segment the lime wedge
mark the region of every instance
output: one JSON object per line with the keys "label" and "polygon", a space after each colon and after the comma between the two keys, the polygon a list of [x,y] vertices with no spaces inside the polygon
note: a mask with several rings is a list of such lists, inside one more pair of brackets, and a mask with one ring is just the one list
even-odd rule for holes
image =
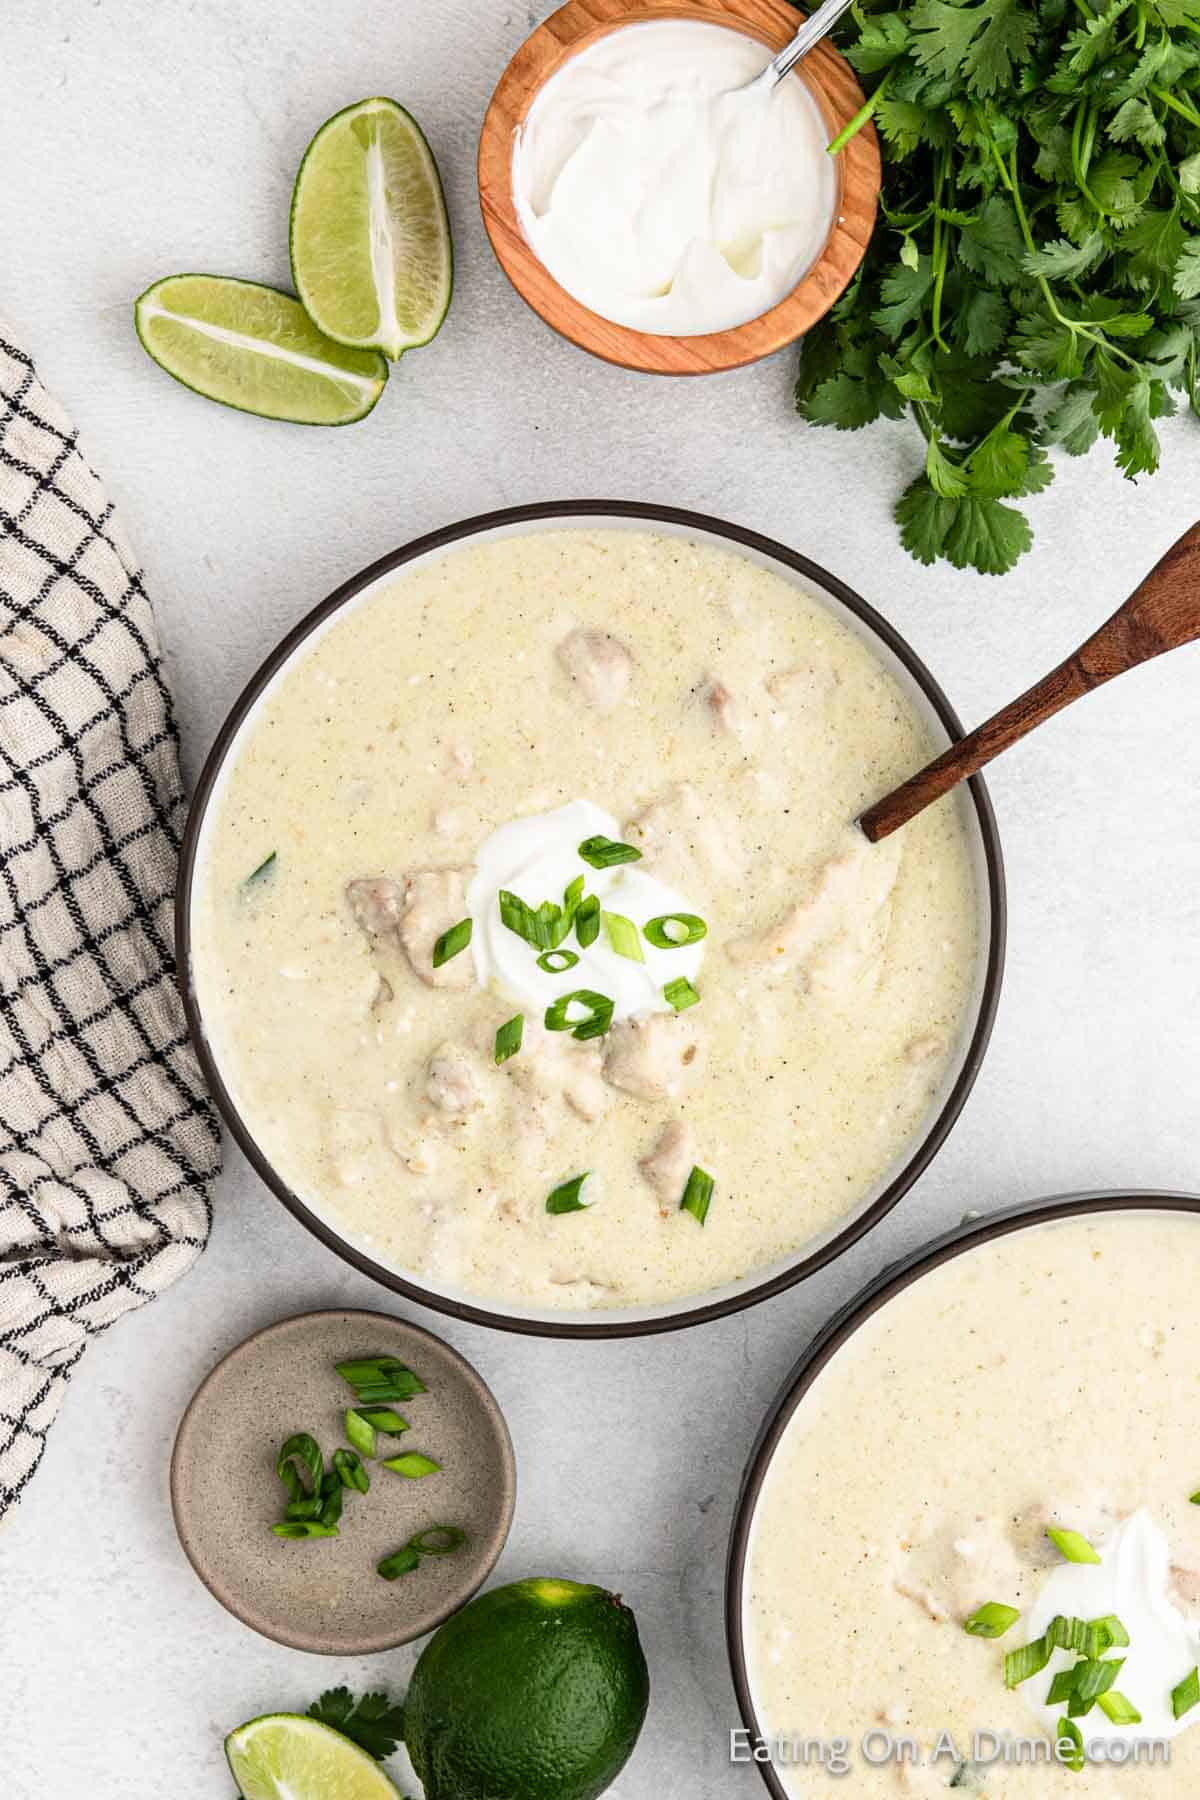
{"label": "lime wedge", "polygon": [[311,317],[327,335],[346,346],[379,348],[389,359],[430,341],[442,324],[451,298],[453,265],[450,229],[437,167],[424,136],[409,114],[389,98],[370,98],[341,111],[321,127],[307,149],[298,173],[291,208],[290,247],[294,285]]}
{"label": "lime wedge", "polygon": [[230,1768],[245,1800],[397,1800],[397,1789],[374,1760],[346,1737],[317,1721],[297,1714],[264,1715],[239,1727],[224,1740]]}
{"label": "lime wedge", "polygon": [[147,353],[179,382],[224,405],[272,418],[314,425],[342,425],[359,419],[372,410],[388,378],[387,364],[377,353],[349,349],[324,337],[295,299],[269,287],[230,278],[184,273],[152,284],[135,302],[135,326]]}

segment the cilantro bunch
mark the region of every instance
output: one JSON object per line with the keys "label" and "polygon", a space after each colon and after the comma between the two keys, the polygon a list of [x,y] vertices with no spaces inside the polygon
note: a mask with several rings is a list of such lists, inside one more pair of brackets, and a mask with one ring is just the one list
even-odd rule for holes
{"label": "cilantro bunch", "polygon": [[875,10],[858,0],[840,42],[870,95],[843,140],[873,115],[884,157],[880,220],[862,268],[843,298],[804,339],[796,400],[807,421],[848,430],[910,413],[925,439],[925,466],[894,508],[903,544],[919,560],[1002,574],[1030,547],[1032,532],[1016,501],[1044,489],[1054,477],[1048,446],[1081,455],[1101,435],[1112,441],[1117,463],[1131,480],[1159,466],[1156,422],[1186,403],[1197,413],[1200,330],[1200,0],[919,0],[898,10]]}

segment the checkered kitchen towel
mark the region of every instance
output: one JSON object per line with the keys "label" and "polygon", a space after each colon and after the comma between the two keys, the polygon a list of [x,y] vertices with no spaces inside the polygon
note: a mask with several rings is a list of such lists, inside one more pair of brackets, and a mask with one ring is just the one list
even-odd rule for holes
{"label": "checkered kitchen towel", "polygon": [[0,1516],[16,1501],[39,1463],[44,1437],[88,1341],[127,1311],[156,1296],[189,1267],[207,1241],[210,1185],[220,1163],[217,1127],[189,1046],[174,981],[172,899],[184,802],[174,719],[148,599],[100,484],[80,454],[71,422],[41,386],[31,361],[0,323]]}

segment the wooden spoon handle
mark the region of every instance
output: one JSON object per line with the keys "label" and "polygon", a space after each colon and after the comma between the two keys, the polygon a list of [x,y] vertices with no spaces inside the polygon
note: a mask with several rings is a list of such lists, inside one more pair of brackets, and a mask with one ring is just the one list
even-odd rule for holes
{"label": "wooden spoon handle", "polygon": [[1200,638],[1200,522],[1186,531],[1156,564],[1122,606],[1067,659],[1028,690],[867,811],[859,818],[860,827],[871,842],[878,842],[1066,706],[1109,680],[1159,655]]}

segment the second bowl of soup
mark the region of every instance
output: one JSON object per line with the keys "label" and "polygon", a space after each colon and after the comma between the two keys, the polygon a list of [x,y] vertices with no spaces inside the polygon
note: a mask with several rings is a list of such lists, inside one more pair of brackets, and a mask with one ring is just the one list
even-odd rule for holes
{"label": "second bowl of soup", "polygon": [[895,1202],[941,1142],[967,1093],[990,1029],[1003,957],[1003,888],[993,819],[978,782],[873,848],[853,824],[862,807],[943,747],[959,725],[932,677],[884,621],[840,583],[782,546],[692,514],[598,503],[493,515],[411,545],[349,583],[299,626],[242,695],[208,762],[189,825],[178,921],[191,1021],[223,1112],[262,1174],[300,1217],[342,1253],[402,1292],[495,1324],[594,1334],[688,1323],[782,1287],[835,1254]]}

